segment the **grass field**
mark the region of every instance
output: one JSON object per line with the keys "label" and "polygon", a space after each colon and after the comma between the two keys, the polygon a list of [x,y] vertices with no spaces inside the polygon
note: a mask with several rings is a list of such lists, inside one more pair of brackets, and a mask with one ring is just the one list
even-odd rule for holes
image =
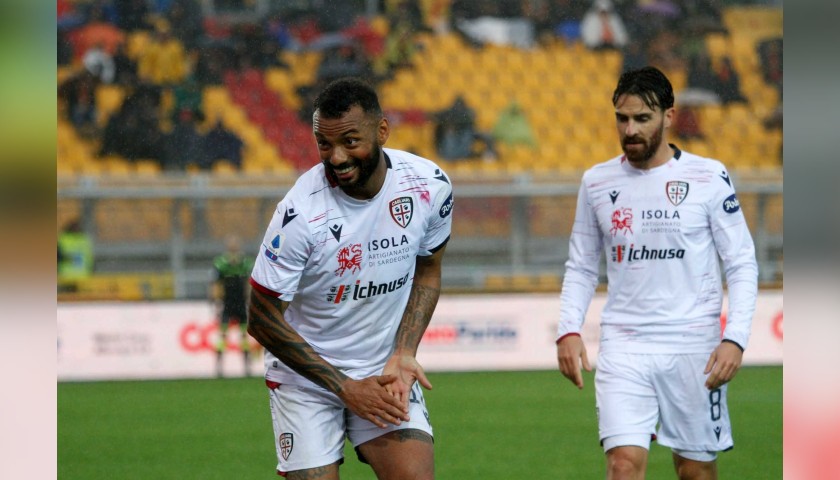
{"label": "grass field", "polygon": [[[260,378],[245,379],[68,383],[58,384],[58,477],[64,479],[260,479],[278,478],[274,473],[275,458],[266,391]],[[585,377],[586,387],[581,393],[555,371],[531,372],[439,373],[428,375],[435,389],[425,393],[436,437],[436,470],[438,479],[604,479],[603,454],[598,444],[591,374]],[[730,386],[729,403],[736,445],[735,449],[720,456],[720,479],[782,479],[782,367],[752,367],[743,369]],[[669,449],[653,444],[648,479],[674,478]],[[341,470],[342,480],[375,479],[368,466],[360,464],[349,447]]]}

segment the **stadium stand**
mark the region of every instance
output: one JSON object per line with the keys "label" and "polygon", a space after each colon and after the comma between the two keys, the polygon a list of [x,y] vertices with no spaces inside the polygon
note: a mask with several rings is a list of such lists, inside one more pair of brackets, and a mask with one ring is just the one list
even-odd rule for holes
{"label": "stadium stand", "polygon": [[[395,127],[387,145],[436,160],[462,185],[499,180],[557,181],[575,183],[583,169],[620,153],[611,119],[611,95],[624,58],[615,50],[590,51],[579,42],[558,37],[527,49],[491,44],[475,47],[461,36],[438,26],[414,34],[418,47],[409,67],[399,68],[377,80],[381,100]],[[79,187],[91,182],[99,188],[144,187],[206,185],[219,189],[288,182],[318,160],[309,125],[299,114],[310,100],[300,93],[316,83],[322,50],[286,48],[277,57],[277,64],[262,68],[229,64],[218,80],[201,86],[202,132],[218,121],[244,141],[241,169],[227,160],[218,160],[205,171],[163,172],[157,158],[128,159],[115,155],[98,156],[101,138],[82,136],[68,120],[60,102],[57,132],[58,224],[68,217],[88,212],[97,242],[165,245],[176,234],[187,240],[224,238],[225,232],[237,231],[249,237],[258,238],[274,206],[262,196],[198,200],[170,197],[85,199],[61,196],[62,189]],[[782,130],[765,128],[763,121],[782,104],[778,88],[765,82],[757,49],[760,42],[783,36],[781,7],[728,5],[721,10],[725,30],[705,32],[701,43],[716,68],[727,55],[739,75],[746,103],[700,105],[697,109],[705,137],[682,142],[684,149],[725,160],[736,177],[771,184],[781,183]],[[516,221],[498,221],[525,210],[524,228],[531,241],[556,239],[570,231],[574,196],[537,195],[524,198],[459,197],[459,217],[452,236],[508,242],[517,235]],[[464,159],[449,161],[438,159],[434,147],[434,125],[430,113],[447,107],[458,94],[475,107],[477,128],[489,132],[503,109],[516,100],[537,136],[537,147],[497,145],[498,160]],[[125,54],[140,65],[140,77],[161,88],[160,112],[161,128],[168,130],[174,102],[172,89],[195,68],[196,55],[176,39],[159,35],[167,24],[153,21],[157,29],[126,32]],[[759,192],[742,194],[742,204],[752,228],[765,230],[773,245],[781,245],[782,197]],[[485,289],[553,289],[557,280],[542,272],[525,275],[509,272],[489,275],[479,282]],[[131,93],[133,86],[103,83],[96,88],[96,123],[101,131]],[[686,86],[687,71],[679,68],[666,70],[677,92]],[[82,66],[76,60],[57,69],[59,85]],[[488,255],[511,256],[511,247],[488,248]],[[372,22],[380,33],[388,31],[380,16]],[[211,35],[231,33],[217,25]]]}

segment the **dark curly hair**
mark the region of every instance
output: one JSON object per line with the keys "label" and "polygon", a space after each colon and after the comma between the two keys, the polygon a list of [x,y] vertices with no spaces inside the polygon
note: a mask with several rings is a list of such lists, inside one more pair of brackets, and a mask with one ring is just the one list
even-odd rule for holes
{"label": "dark curly hair", "polygon": [[376,92],[373,87],[361,79],[353,77],[346,77],[332,81],[319,93],[314,102],[314,110],[318,112],[321,117],[328,118],[339,118],[354,106],[359,105],[365,113],[381,116],[382,112]]}
{"label": "dark curly hair", "polygon": [[664,111],[674,106],[674,95],[672,86],[669,80],[658,68],[647,66],[640,69],[627,71],[620,76],[617,86],[613,94],[612,102],[615,106],[619,97],[626,94],[639,96],[649,108],[654,109],[658,106]]}

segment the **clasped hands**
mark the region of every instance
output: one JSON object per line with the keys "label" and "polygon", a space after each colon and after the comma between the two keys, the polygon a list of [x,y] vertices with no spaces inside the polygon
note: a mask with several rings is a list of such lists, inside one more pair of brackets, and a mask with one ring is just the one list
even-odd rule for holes
{"label": "clasped hands", "polygon": [[404,421],[409,421],[409,403],[411,386],[417,381],[427,389],[432,389],[432,385],[425,375],[423,369],[412,355],[396,353],[388,359],[381,375],[369,377],[358,380],[348,378],[344,380],[339,396],[348,408],[361,418],[365,418],[381,428],[386,428],[388,424],[399,425]]}

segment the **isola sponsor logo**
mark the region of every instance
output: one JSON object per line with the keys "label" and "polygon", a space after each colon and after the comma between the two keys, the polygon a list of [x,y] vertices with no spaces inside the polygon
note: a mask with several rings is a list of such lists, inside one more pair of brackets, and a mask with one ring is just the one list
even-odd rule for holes
{"label": "isola sponsor logo", "polygon": [[375,239],[368,242],[368,251],[386,250],[392,248],[401,246],[409,243],[406,235],[402,235],[399,239],[393,236],[380,239]]}
{"label": "isola sponsor logo", "polygon": [[616,263],[620,263],[625,262],[630,263],[639,261],[680,259],[684,258],[685,250],[672,248],[656,249],[649,248],[643,244],[639,249],[634,244],[630,244],[630,246],[622,245],[613,246],[611,250],[611,260]]}
{"label": "isola sponsor logo", "polygon": [[723,201],[723,207],[724,211],[730,214],[735,213],[740,210],[740,205],[739,201],[736,196],[736,194],[732,194]]}
{"label": "isola sponsor logo", "polygon": [[362,284],[362,280],[356,280],[355,284],[345,284],[331,287],[326,297],[327,302],[331,303],[338,304],[350,298],[353,300],[359,300],[394,292],[400,289],[408,283],[409,277],[408,272],[404,277],[378,284],[368,280],[367,284]]}
{"label": "isola sponsor logo", "polygon": [[663,220],[679,219],[681,218],[678,210],[668,211],[670,210],[641,210],[641,218],[644,220],[654,220],[665,219]]}

